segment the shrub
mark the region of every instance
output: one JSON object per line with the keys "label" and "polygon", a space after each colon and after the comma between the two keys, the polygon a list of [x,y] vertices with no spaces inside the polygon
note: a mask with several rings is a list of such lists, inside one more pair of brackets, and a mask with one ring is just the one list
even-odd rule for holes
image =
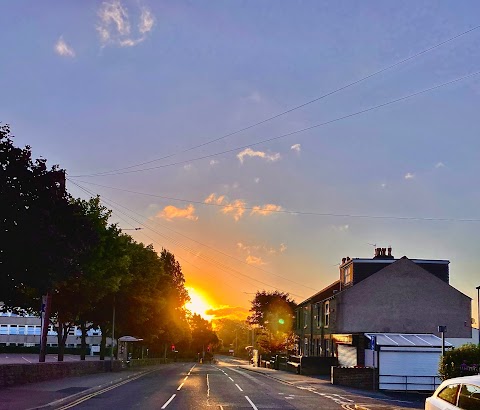
{"label": "shrub", "polygon": [[480,366],[480,346],[473,344],[466,344],[456,349],[446,352],[442,358],[439,365],[439,373],[443,381],[444,380],[455,377],[479,374]]}

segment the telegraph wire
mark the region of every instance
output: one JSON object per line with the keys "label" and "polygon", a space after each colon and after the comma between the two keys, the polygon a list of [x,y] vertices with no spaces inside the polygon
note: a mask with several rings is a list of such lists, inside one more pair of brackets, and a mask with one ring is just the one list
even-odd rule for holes
{"label": "telegraph wire", "polygon": [[96,175],[108,174],[133,168],[170,158],[180,154],[194,150],[248,130],[268,122],[328,97],[353,86],[394,68],[398,66],[423,55],[476,30],[480,28],[480,25],[478,25],[443,41],[435,45],[416,53],[397,62],[363,77],[313,99],[294,107],[275,115],[237,130],[205,142],[186,149],[177,151],[163,157],[124,167],[109,171],[101,172]]}
{"label": "telegraph wire", "polygon": [[[244,277],[276,290],[285,292],[285,291],[275,286],[269,284],[258,279],[253,278],[248,275],[244,274],[213,258],[200,255],[196,255],[195,250],[181,243],[177,240],[167,235],[160,233],[144,223],[122,212],[126,215],[139,224],[154,232],[158,235],[171,241],[186,251],[191,253],[231,275],[239,279],[242,279],[232,273],[232,271]],[[103,203],[110,203],[109,206],[113,203],[127,210],[144,218],[144,216],[110,199],[101,196]],[[91,195],[96,195],[95,193],[70,180],[70,182]],[[304,296],[290,292],[286,292],[291,295],[304,299]],[[197,243],[201,243],[190,238],[189,239]],[[270,275],[279,276],[268,272]],[[287,279],[280,276],[281,279],[288,280]],[[207,247],[207,245],[202,244]],[[298,284],[300,283],[292,282]],[[187,237],[185,235],[181,235]]]}
{"label": "telegraph wire", "polygon": [[454,79],[402,97],[358,111],[321,123],[301,129],[269,138],[246,145],[191,159],[152,167],[133,170],[107,173],[100,173],[77,175],[71,175],[70,178],[91,177],[98,177],[120,175],[135,173],[164,168],[173,166],[186,164],[197,161],[210,158],[255,146],[282,139],[294,135],[315,129],[327,125],[338,122],[376,110],[429,92],[467,79],[480,74],[480,70]]}
{"label": "telegraph wire", "polygon": [[[446,222],[480,222],[480,218],[446,218],[424,217],[395,216],[381,215],[344,214],[301,211],[287,210],[281,209],[279,210],[269,210],[269,212],[281,214],[286,214],[308,216],[333,217],[364,219],[381,219],[394,220],[417,221]],[[108,186],[86,181],[77,181],[76,182],[87,184],[109,189],[140,195],[187,203],[223,208],[227,205],[212,203],[206,203],[202,201],[177,198],[146,193]],[[247,210],[254,210],[254,207],[242,206],[237,206],[228,204],[229,208]],[[73,183],[68,177],[67,179]]]}

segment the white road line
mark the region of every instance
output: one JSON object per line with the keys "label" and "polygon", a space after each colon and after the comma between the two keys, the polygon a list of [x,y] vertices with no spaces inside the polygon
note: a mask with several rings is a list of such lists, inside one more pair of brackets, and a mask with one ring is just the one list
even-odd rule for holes
{"label": "white road line", "polygon": [[210,392],[209,377],[208,372],[206,377],[207,381],[207,397],[209,397]]}
{"label": "white road line", "polygon": [[33,363],[31,361],[22,356],[21,358],[27,362],[29,363]]}
{"label": "white road line", "polygon": [[238,389],[242,392],[243,392],[243,389],[237,384],[235,384]]}
{"label": "white road line", "polygon": [[185,382],[188,378],[188,374],[184,379]]}
{"label": "white road line", "polygon": [[230,376],[229,378],[233,383],[234,381]]}
{"label": "white road line", "polygon": [[245,396],[245,397],[250,404],[254,410],[258,410],[258,409],[255,405],[250,399],[248,396]]}
{"label": "white road line", "polygon": [[181,383],[177,389],[177,391],[181,390],[182,386],[183,388],[184,383]]}
{"label": "white road line", "polygon": [[176,394],[173,394],[170,398],[161,408],[162,409],[168,408],[167,407],[176,396]]}

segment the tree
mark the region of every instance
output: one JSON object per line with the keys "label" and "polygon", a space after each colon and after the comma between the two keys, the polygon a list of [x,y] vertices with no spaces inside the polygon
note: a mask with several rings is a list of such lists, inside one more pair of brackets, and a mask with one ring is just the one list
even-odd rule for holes
{"label": "tree", "polygon": [[455,377],[478,374],[480,369],[480,346],[473,344],[467,344],[458,348],[444,352],[446,353],[441,359],[439,366],[439,373],[442,379],[444,380]]}
{"label": "tree", "polygon": [[191,347],[194,352],[199,353],[206,353],[204,352],[212,353],[208,351],[217,347],[219,340],[216,334],[213,330],[212,325],[209,321],[203,318],[197,314],[193,314],[189,320],[192,333],[192,342]]}
{"label": "tree", "polygon": [[214,323],[216,332],[221,343],[221,347],[225,349],[235,348],[235,354],[241,356],[246,354],[245,347],[252,344],[251,336],[248,325],[244,320],[239,320],[226,318],[222,318],[214,321]]}
{"label": "tree", "polygon": [[263,349],[270,353],[275,353],[292,348],[295,338],[293,330],[294,324],[294,311],[296,307],[296,303],[289,297],[288,293],[273,291],[275,292],[258,291],[253,299],[250,311],[252,313],[247,319],[247,323],[254,326],[259,326],[262,332],[261,338],[259,336],[258,342]]}

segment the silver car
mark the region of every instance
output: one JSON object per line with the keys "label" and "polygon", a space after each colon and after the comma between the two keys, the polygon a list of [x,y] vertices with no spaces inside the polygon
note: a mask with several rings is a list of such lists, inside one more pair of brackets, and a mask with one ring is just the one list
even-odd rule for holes
{"label": "silver car", "polygon": [[480,375],[471,376],[459,377],[446,380],[438,387],[432,396],[426,399],[425,410],[456,410],[460,409],[467,410],[480,410]]}

